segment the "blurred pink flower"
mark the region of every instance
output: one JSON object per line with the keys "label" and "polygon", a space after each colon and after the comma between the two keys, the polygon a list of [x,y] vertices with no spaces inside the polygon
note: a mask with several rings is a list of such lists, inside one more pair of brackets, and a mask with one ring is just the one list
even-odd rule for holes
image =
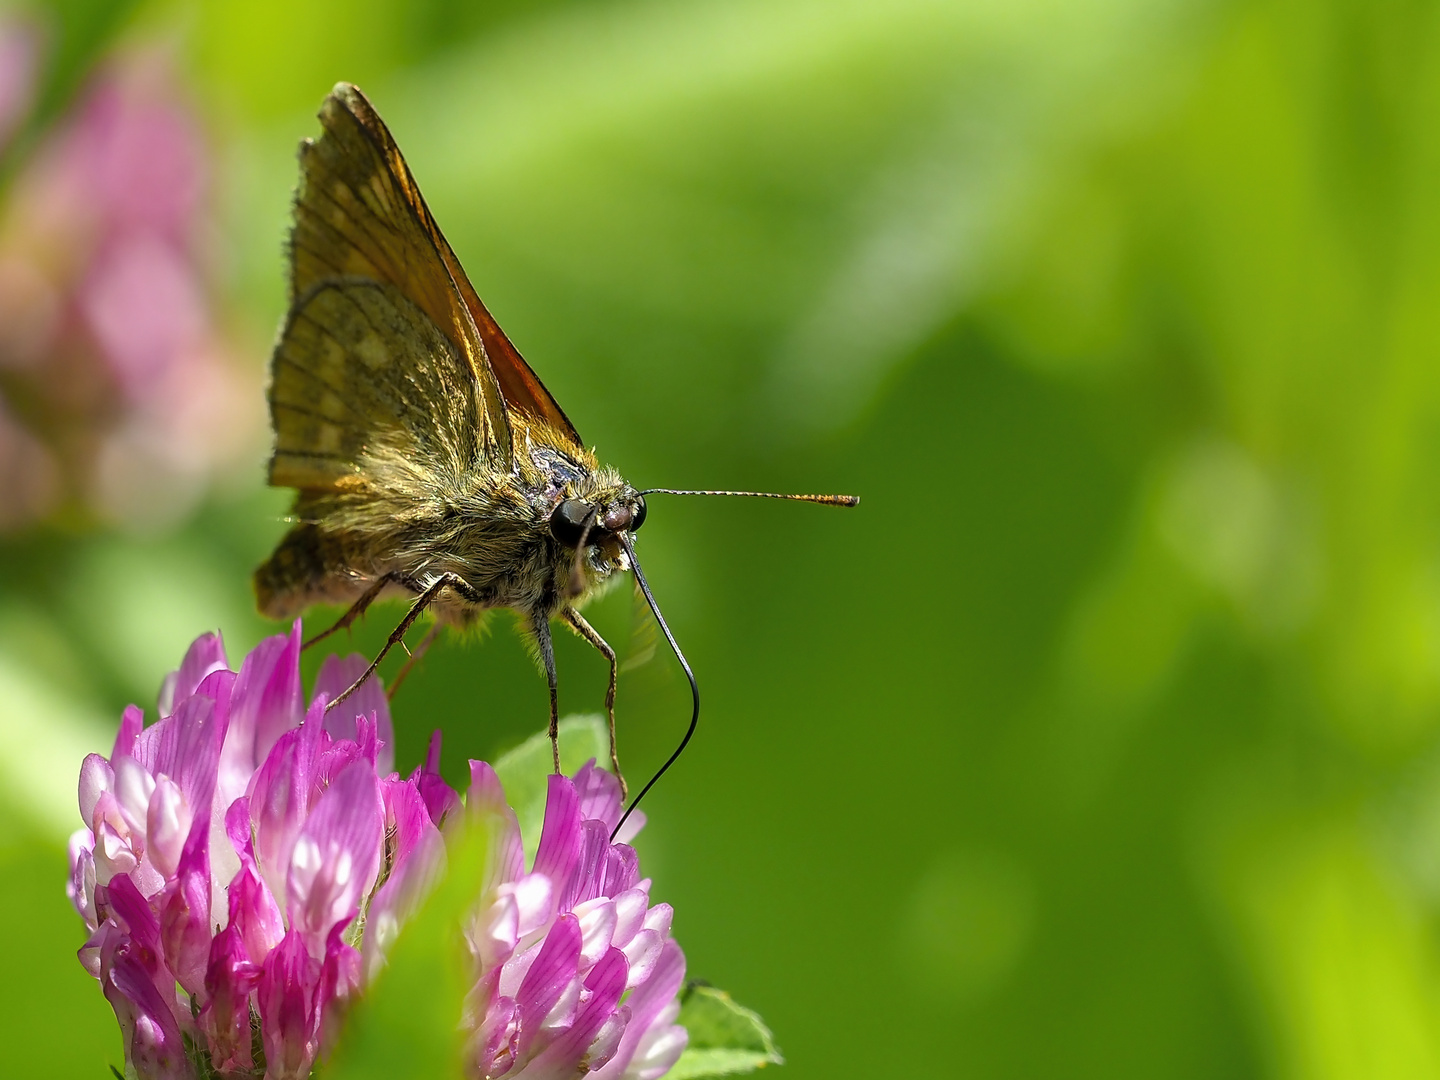
{"label": "blurred pink flower", "polygon": [[208,233],[209,158],[200,130],[158,53],[119,59],[96,75],[69,115],[43,139],[14,179],[0,222],[0,389],[57,463],[63,498],[113,520],[163,520],[185,512],[211,476],[237,455],[258,423],[258,406],[236,371],[213,317],[202,249]]}
{"label": "blurred pink flower", "polygon": [[[161,689],[158,721],[146,728],[139,708],[127,707],[111,757],[91,754],[80,768],[79,803],[85,826],[71,838],[69,896],[91,933],[79,956],[116,1011],[130,1074],[145,1080],[258,1070],[273,1080],[305,1078],[333,1043],[345,1006],[384,965],[387,948],[436,880],[445,860],[441,826],[461,812],[461,801],[440,777],[438,731],[424,765],[403,781],[392,771],[391,720],[382,686],[373,679],[335,711],[324,706],[364,669],[364,657],[327,657],[306,710],[299,674],[300,627],[290,633],[265,640],[232,672],[218,635],[200,637]],[[687,1042],[675,1020],[686,965],[670,935],[671,908],[652,904],[633,847],[609,840],[622,808],[619,783],[590,762],[571,779],[552,775],[538,853],[526,873],[518,824],[491,766],[472,760],[467,813],[492,825],[496,839],[467,934],[476,979],[465,1005],[471,1075],[539,1080],[592,1074],[608,1080],[655,1080],[672,1066]]]}
{"label": "blurred pink flower", "polygon": [[0,16],[0,151],[4,150],[29,111],[34,95],[39,63],[40,37],[38,29],[27,21],[12,15]]}
{"label": "blurred pink flower", "polygon": [[0,397],[0,494],[0,531],[6,531],[47,513],[54,505],[58,495],[59,479],[56,463],[46,448],[25,428],[16,422]]}

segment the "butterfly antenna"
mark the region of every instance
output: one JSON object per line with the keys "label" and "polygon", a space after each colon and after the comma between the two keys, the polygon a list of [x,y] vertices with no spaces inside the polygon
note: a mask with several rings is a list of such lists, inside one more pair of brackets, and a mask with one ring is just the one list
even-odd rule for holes
{"label": "butterfly antenna", "polygon": [[644,786],[626,810],[611,834],[612,842],[641,801],[656,783],[675,762],[685,749],[696,730],[700,709],[700,697],[696,680],[691,668],[661,612],[635,555],[632,539],[623,531],[617,534],[632,566],[636,580],[665,637],[673,650],[689,682],[692,694],[693,706],[692,715],[686,733],[672,754]]}
{"label": "butterfly antenna", "polygon": [[638,492],[642,496],[657,493],[698,496],[732,496],[766,498],[806,502],[843,507],[857,507],[861,500],[858,496],[826,494],[788,494],[764,492],[725,490],[686,490],[662,488],[654,488]]}

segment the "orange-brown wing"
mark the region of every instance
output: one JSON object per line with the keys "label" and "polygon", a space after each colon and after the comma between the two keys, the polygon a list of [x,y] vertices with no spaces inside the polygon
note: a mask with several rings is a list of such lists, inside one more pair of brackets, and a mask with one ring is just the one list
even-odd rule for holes
{"label": "orange-brown wing", "polygon": [[542,421],[556,432],[567,437],[576,449],[583,449],[583,443],[573,425],[553,397],[528,365],[485,307],[460,266],[453,252],[442,238],[440,250],[459,285],[461,294],[476,325],[501,392],[510,408]]}
{"label": "orange-brown wing", "polygon": [[558,404],[525,361],[483,304],[449,245],[431,217],[387,128],[364,96],[355,87],[346,87],[345,105],[375,141],[386,160],[393,162],[395,171],[406,181],[419,217],[454,282],[483,343],[486,356],[507,406],[541,421],[562,435],[568,436],[577,448],[583,445],[577,432]]}
{"label": "orange-brown wing", "polygon": [[[474,321],[442,252],[449,252],[398,149],[368,103],[354,87],[340,83],[321,107],[322,136],[302,144],[300,178],[291,243],[291,312],[272,360],[271,405],[277,440],[270,483],[310,490],[351,490],[362,464],[355,455],[371,443],[393,449],[406,445],[454,448],[460,455],[455,467],[473,466],[479,457],[507,468],[513,451],[506,405]],[[357,384],[378,380],[397,396],[406,385],[423,387],[422,398],[443,387],[445,394],[426,409],[344,409],[344,416],[306,415],[308,393],[339,393],[354,401],[367,398]],[[355,321],[353,306],[335,300],[360,297],[378,322],[363,348],[343,340]],[[374,297],[382,297],[393,317],[375,310]],[[335,423],[349,425],[337,447]],[[421,425],[422,430],[399,431],[398,424]],[[386,351],[381,364],[372,349],[382,345]]]}

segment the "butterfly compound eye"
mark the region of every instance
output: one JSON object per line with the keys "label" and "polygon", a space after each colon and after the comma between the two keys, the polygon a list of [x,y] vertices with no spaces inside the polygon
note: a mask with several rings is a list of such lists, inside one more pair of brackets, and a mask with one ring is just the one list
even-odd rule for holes
{"label": "butterfly compound eye", "polygon": [[637,496],[636,504],[629,527],[631,532],[637,531],[642,526],[646,519],[647,511],[647,505],[643,496]]}
{"label": "butterfly compound eye", "polygon": [[593,522],[596,509],[581,499],[567,499],[559,504],[552,513],[549,523],[552,536],[564,546],[574,548],[578,546],[584,534],[587,521]]}

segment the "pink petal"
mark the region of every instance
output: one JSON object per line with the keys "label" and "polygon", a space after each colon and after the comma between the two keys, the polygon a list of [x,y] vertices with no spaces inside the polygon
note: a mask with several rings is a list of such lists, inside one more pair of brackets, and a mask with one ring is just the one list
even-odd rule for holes
{"label": "pink petal", "polygon": [[103,792],[113,792],[115,784],[115,773],[109,762],[99,754],[91,753],[83,761],[80,773],[78,794],[81,819],[88,825],[94,820],[94,809],[99,798]]}
{"label": "pink petal", "polygon": [[380,785],[385,817],[385,831],[391,864],[397,870],[402,867],[412,851],[424,835],[436,830],[420,792],[413,781],[381,780]]}
{"label": "pink petal", "polygon": [[241,937],[247,957],[257,964],[263,962],[282,939],[285,933],[281,911],[270,891],[255,872],[252,865],[242,865],[242,869],[231,882],[228,891],[229,926],[235,928]]}
{"label": "pink petal", "polygon": [[616,895],[614,899],[617,921],[613,941],[616,946],[623,948],[642,927],[649,902],[648,893],[643,889],[633,888]]}
{"label": "pink petal", "polygon": [[569,910],[600,895],[604,877],[604,869],[610,846],[607,825],[598,819],[588,819],[580,823],[580,844],[578,854],[570,874],[569,881],[561,893],[560,910]]}
{"label": "pink petal", "polygon": [[606,852],[601,884],[599,890],[600,895],[614,896],[631,889],[635,886],[639,878],[638,857],[633,848],[626,844],[610,844]]}
{"label": "pink petal", "polygon": [[[634,986],[627,1001],[630,1011],[630,1019],[619,1046],[607,1065],[593,1074],[593,1080],[618,1080],[622,1076],[636,1075],[648,1080],[654,1080],[670,1068],[683,1050],[688,1038],[684,1028],[671,1026],[678,1009],[677,997],[685,979],[685,959],[680,947],[673,941],[666,941],[647,979],[630,980]],[[632,1061],[638,1068],[632,1071]]]}
{"label": "pink petal", "polygon": [[224,821],[226,836],[241,862],[241,866],[254,866],[253,840],[250,816],[250,800],[248,796],[243,796],[235,800],[226,811]]}
{"label": "pink petal", "polygon": [[535,873],[526,876],[513,883],[509,887],[518,904],[518,932],[521,937],[526,937],[547,924],[556,913],[556,890],[546,875]]}
{"label": "pink petal", "polygon": [[441,731],[437,728],[431,736],[424,765],[412,775],[424,800],[433,822],[442,828],[449,817],[460,809],[462,804],[458,795],[444,780],[440,773],[439,766],[441,750]]}
{"label": "pink petal", "polygon": [[331,929],[336,923],[349,920],[358,912],[360,901],[373,885],[380,866],[384,836],[384,816],[378,781],[370,763],[359,759],[346,768],[321,797],[294,844],[288,873],[286,909],[291,927],[305,932],[315,953],[320,952]]}
{"label": "pink petal", "polygon": [[[131,828],[115,796],[107,792],[102,794],[96,804],[92,826],[94,841],[93,851],[98,883],[107,885],[115,875],[125,875],[134,870],[143,851],[143,830],[137,835]],[[136,844],[142,849],[137,853]]]}
{"label": "pink petal", "polygon": [[324,735],[324,746],[317,760],[312,791],[316,796],[330,785],[339,774],[353,762],[364,761],[374,773],[376,744],[373,734],[373,728],[368,717],[360,717],[357,721],[359,739],[335,739],[326,731]]}
{"label": "pink petal", "polygon": [[143,712],[133,704],[127,706],[123,712],[120,726],[111,756],[112,760],[120,757],[134,755],[136,742],[143,728]]}
{"label": "pink petal", "polygon": [[497,969],[512,956],[520,938],[518,905],[514,896],[502,893],[493,902],[476,913],[466,930],[466,937],[473,954],[482,971],[489,972]]}
{"label": "pink petal", "polygon": [[[148,816],[149,803],[154,791],[155,781],[153,776],[135,757],[123,756],[112,762],[115,772],[113,804],[123,820],[126,828],[143,836]],[[103,792],[96,804],[95,813],[108,803]]]}
{"label": "pink petal", "polygon": [[659,903],[650,908],[645,917],[643,924],[646,929],[654,930],[665,936],[669,935],[673,918],[673,909],[669,904]]}
{"label": "pink petal", "polygon": [[598,767],[593,758],[574,775],[574,783],[580,798],[580,808],[583,818],[603,821],[607,833],[618,823],[623,807],[623,798],[619,782],[612,774]]}
{"label": "pink petal", "polygon": [[94,895],[96,875],[93,853],[93,835],[88,828],[81,828],[71,835],[67,847],[67,852],[71,873],[67,885],[67,895],[78,913],[84,920],[88,929],[93,931],[99,922],[95,911]]}
{"label": "pink petal", "polygon": [[104,903],[109,913],[116,917],[135,945],[158,961],[161,952],[160,943],[160,925],[157,917],[146,900],[140,893],[128,876],[121,875],[114,878],[106,889]]}
{"label": "pink petal", "polygon": [[309,812],[315,768],[325,734],[321,725],[322,705],[311,709],[305,724],[282,734],[251,782],[249,805],[256,859],[260,873],[282,905],[285,901],[286,877],[294,844]]}
{"label": "pink petal", "polygon": [[[325,728],[334,738],[357,740],[357,718],[375,716],[376,732],[382,747],[377,763],[377,772],[384,777],[394,770],[393,725],[383,682],[377,675],[372,677],[341,705],[326,713]],[[333,700],[350,687],[369,666],[369,660],[358,652],[343,658],[333,654],[325,658],[316,679],[314,693],[316,697],[323,695],[329,700]]]}
{"label": "pink petal", "polygon": [[513,998],[501,996],[491,1001],[486,1009],[484,1018],[476,1034],[473,1061],[480,1076],[499,1077],[508,1073],[514,1063],[519,1033],[518,1024],[518,1009]]}
{"label": "pink petal", "polygon": [[688,1045],[688,1032],[686,1028],[673,1022],[679,1011],[679,1002],[671,1002],[659,1019],[646,1030],[639,1043],[626,1071],[626,1075],[634,1080],[658,1080],[672,1069]]}
{"label": "pink petal", "polygon": [[248,1070],[253,1064],[249,996],[258,984],[262,968],[248,959],[239,930],[232,925],[219,933],[212,942],[205,978],[205,988],[208,1001],[198,1017],[198,1024],[208,1039],[212,1065],[221,1073]]}
{"label": "pink petal", "polygon": [[226,806],[244,792],[252,775],[283,733],[299,725],[304,715],[304,708],[299,666],[300,624],[297,619],[289,634],[272,636],[261,641],[243,661],[232,692],[231,717],[220,764],[220,798]]}
{"label": "pink petal", "polygon": [[577,972],[581,953],[582,937],[579,921],[573,915],[562,915],[554,924],[525,976],[515,997],[519,1013],[518,1021],[520,1034],[517,1053],[522,1058],[527,1057],[545,1028],[565,1025],[569,1019],[568,1009],[558,1009],[562,1004],[573,1008],[576,1002],[576,993],[566,994],[567,990],[578,991]]}
{"label": "pink petal", "polygon": [[179,1027],[166,1002],[144,965],[135,955],[132,946],[121,946],[101,981],[105,995],[113,1007],[120,1024],[128,1068],[132,1068],[138,1076],[153,1080],[180,1080],[191,1075]]}
{"label": "pink petal", "polygon": [[611,947],[613,934],[616,927],[617,917],[614,903],[601,897],[579,906],[573,914],[579,918],[583,937],[580,968],[586,972],[597,963]]}
{"label": "pink petal", "polygon": [[292,930],[266,958],[256,992],[267,1062],[267,1080],[307,1080],[318,1050],[319,1030],[319,1007],[318,994],[322,963],[311,956],[300,933]]}
{"label": "pink petal", "polygon": [[138,739],[136,759],[153,775],[166,774],[181,788],[189,805],[208,820],[214,792],[222,741],[229,714],[228,709],[233,673],[220,669],[207,676],[196,693],[179,701],[173,714],[144,731]]}
{"label": "pink petal", "polygon": [[[472,816],[488,820],[494,832],[491,845],[490,865],[481,886],[482,892],[500,884],[517,880],[524,874],[524,854],[518,819],[506,801],[501,781],[487,762],[470,759],[471,782],[466,799],[466,806]],[[438,749],[438,730],[432,740],[432,747]]]}
{"label": "pink petal", "polygon": [[167,878],[174,877],[192,822],[192,811],[178,785],[163,773],[157,780],[149,802],[146,820],[146,850],[156,868]]}
{"label": "pink petal", "polygon": [[[627,980],[627,966],[623,953],[612,948],[592,970],[585,983],[589,996],[579,1010],[572,1025],[560,1033],[516,1075],[515,1079],[568,1076],[603,1067],[615,1045],[613,1026],[606,1028],[615,1014]],[[604,1031],[609,1046],[595,1045]]]}
{"label": "pink petal", "polygon": [[551,774],[547,781],[547,799],[541,835],[532,870],[547,876],[562,896],[566,893],[576,864],[580,857],[585,838],[577,793],[571,781],[565,777]]}
{"label": "pink petal", "polygon": [[630,1010],[628,1005],[620,1005],[605,1020],[596,1034],[582,1059],[581,1068],[586,1075],[604,1067],[614,1055],[630,1022]]}
{"label": "pink petal", "polygon": [[187,992],[203,996],[211,942],[210,912],[211,908],[210,873],[205,841],[208,836],[208,828],[194,830],[183,854],[176,879],[166,889],[160,901],[161,938],[166,964],[176,980]]}
{"label": "pink petal", "polygon": [[658,962],[667,939],[658,932],[651,930],[645,930],[637,934],[623,951],[630,966],[629,987],[635,988],[649,979]]}
{"label": "pink petal", "polygon": [[194,694],[203,679],[214,671],[229,668],[220,633],[205,633],[195,640],[187,652],[178,670],[167,676],[163,683],[159,698],[159,713],[162,718],[169,716],[182,701]]}

